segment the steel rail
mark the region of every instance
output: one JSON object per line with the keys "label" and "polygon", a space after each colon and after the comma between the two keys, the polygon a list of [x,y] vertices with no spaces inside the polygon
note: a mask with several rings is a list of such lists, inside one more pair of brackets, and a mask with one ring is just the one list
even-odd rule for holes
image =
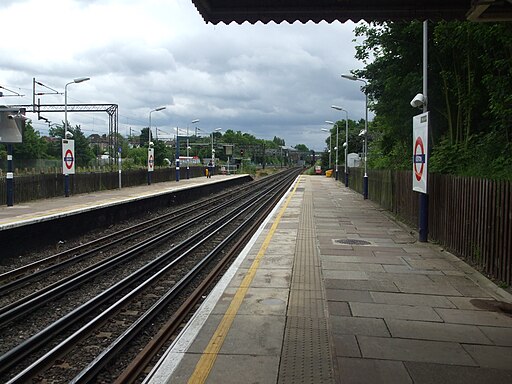
{"label": "steel rail", "polygon": [[235,201],[254,192],[247,191],[207,211],[197,215],[186,222],[171,228],[159,234],[154,235],[142,243],[134,245],[99,262],[88,267],[81,271],[67,277],[38,291],[24,297],[15,302],[0,308],[0,327],[2,327],[23,315],[63,295],[78,286],[113,268],[121,263],[129,260],[144,251],[159,244],[167,238],[180,232],[193,225],[195,221],[203,220],[229,206]]}
{"label": "steel rail", "polygon": [[[118,282],[108,289],[86,303],[76,308],[64,316],[36,334],[27,339],[17,346],[10,350],[0,357],[0,374],[12,366],[43,345],[56,335],[66,330],[75,322],[92,312],[105,303],[114,296],[121,290],[126,288],[145,275],[154,274],[167,264],[172,257],[178,256],[189,243],[193,246],[202,243],[204,238],[204,234],[199,232],[188,239],[174,247],[140,269]],[[233,213],[229,212],[213,224],[221,226],[229,220],[229,216]],[[266,191],[260,191],[258,195],[264,195]],[[139,247],[143,250],[143,245]],[[191,222],[185,225],[190,225]]]}
{"label": "steel rail", "polygon": [[[211,198],[191,204],[172,212],[167,213],[121,230],[113,234],[107,235],[42,259],[12,270],[0,273],[0,281],[11,280],[17,276],[25,274],[31,270],[38,269],[34,273],[29,275],[25,278],[16,279],[0,286],[0,295],[4,295],[15,288],[23,285],[30,281],[32,276],[48,274],[55,270],[50,267],[42,269],[40,268],[46,264],[56,262],[70,254],[77,253],[86,248],[102,242],[109,241],[108,245],[125,240],[126,236],[116,241],[111,239],[138,229],[149,224],[146,229],[151,229],[157,226],[153,224],[162,221],[166,222],[180,217],[190,213],[190,209],[194,210],[202,207],[212,201],[225,198],[238,193],[242,190],[254,187],[254,183],[260,184],[261,181],[252,182],[250,187],[243,185],[238,187],[233,190],[224,192]],[[80,254],[72,258],[76,262],[91,253],[88,250],[86,253]],[[93,252],[103,249],[100,246],[90,251]]]}
{"label": "steel rail", "polygon": [[[252,221],[249,228],[243,232],[243,234],[208,275],[185,301],[176,311],[173,315],[158,332],[139,353],[117,378],[112,384],[128,384],[135,383],[151,361],[176,332],[203,297],[210,286],[228,265],[232,258],[237,256],[244,247],[246,243],[253,235],[267,216],[269,215],[275,204],[268,204],[263,212],[258,216],[256,220]],[[284,193],[277,196],[277,201]]]}
{"label": "steel rail", "polygon": [[[254,207],[256,207],[255,211],[251,213],[249,217],[245,218],[243,224],[239,226],[227,236],[208,254],[200,261],[179,281],[150,308],[141,316],[122,334],[101,353],[83,370],[70,382],[72,383],[87,383],[91,381],[121,349],[127,345],[141,330],[161,312],[162,308],[168,305],[171,300],[184,290],[193,279],[211,260],[222,252],[232,241],[237,239],[242,232],[255,221],[260,212],[266,210],[270,201],[276,201],[276,195],[282,196],[284,189],[288,189],[289,182],[285,181],[278,186],[278,190],[271,195],[267,194],[262,196],[238,213],[235,216],[232,221]],[[224,226],[230,225],[227,222]]]}

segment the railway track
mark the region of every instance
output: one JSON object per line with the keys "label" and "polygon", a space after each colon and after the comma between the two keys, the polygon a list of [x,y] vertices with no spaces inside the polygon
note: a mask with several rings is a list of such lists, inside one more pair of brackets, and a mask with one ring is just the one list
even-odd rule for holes
{"label": "railway track", "polygon": [[[95,382],[96,378],[102,382],[135,382],[141,373],[197,304],[214,281],[273,206],[289,187],[300,171],[297,170],[255,182],[248,188],[237,189],[232,197],[225,193],[214,201],[197,203],[197,211],[191,206],[185,207],[182,213],[176,212],[167,216],[153,219],[109,240],[71,252],[73,256],[64,258],[61,262],[68,264],[78,255],[89,258],[95,257],[91,249],[110,255],[96,263],[33,292],[0,308],[0,322],[2,337],[11,330],[25,336],[18,342],[10,341],[0,357],[0,380],[13,383],[26,381],[34,378],[48,382]],[[37,276],[34,281],[40,285],[40,272],[18,273],[19,278],[9,278],[5,285],[11,287],[20,279],[23,287],[32,285],[29,275]],[[52,260],[47,267],[53,270],[42,275],[56,275],[67,268]],[[153,230],[153,226],[160,227],[147,238],[140,235]],[[85,297],[80,303],[72,303],[77,295]],[[59,314],[47,313],[52,308],[60,308]],[[174,224],[169,226],[159,224],[167,219]],[[137,240],[129,239],[129,232],[137,235]],[[115,251],[107,251],[109,242]],[[48,321],[38,321],[46,314]],[[179,216],[183,213],[184,220],[180,221]],[[3,293],[12,292],[10,288]]]}

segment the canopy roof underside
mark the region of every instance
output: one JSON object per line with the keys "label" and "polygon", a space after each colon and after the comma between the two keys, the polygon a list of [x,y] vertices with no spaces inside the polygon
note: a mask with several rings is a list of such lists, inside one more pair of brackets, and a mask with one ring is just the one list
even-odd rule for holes
{"label": "canopy roof underside", "polygon": [[298,21],[304,23],[311,21],[317,23],[324,21],[331,23],[335,21],[344,22],[351,20],[355,22],[362,20],[369,22],[375,21],[450,20],[495,21],[512,21],[512,0],[427,0],[423,1],[413,0],[192,0],[205,22],[214,24],[235,22],[239,24],[246,22],[253,24],[259,21],[265,24],[271,22],[280,23],[284,21],[291,23]]}

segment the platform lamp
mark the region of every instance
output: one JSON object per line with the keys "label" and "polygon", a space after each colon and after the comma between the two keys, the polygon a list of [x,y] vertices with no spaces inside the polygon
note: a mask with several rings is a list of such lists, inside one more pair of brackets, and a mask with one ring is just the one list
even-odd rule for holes
{"label": "platform lamp", "polygon": [[[189,148],[190,150],[189,141],[189,125],[187,125],[187,136],[186,149],[187,163],[186,174],[186,178],[189,179]],[[199,119],[195,119],[190,122],[192,124],[196,124],[200,121]],[[197,126],[196,129],[197,131]]]}
{"label": "platform lamp", "polygon": [[[152,160],[154,165],[154,148],[152,148],[151,133],[151,115],[153,112],[160,111],[166,109],[166,108],[167,107],[163,106],[151,110],[149,113],[149,117],[148,138],[148,185],[152,184],[151,183],[151,180],[152,166],[149,166]],[[151,155],[153,156],[153,160],[150,159]]]}
{"label": "platform lamp", "polygon": [[329,164],[329,168],[331,168],[332,161],[331,160],[332,142],[332,136],[330,130],[323,128],[322,127],[321,131],[328,132],[329,134]]}
{"label": "platform lamp", "polygon": [[[64,135],[62,139],[62,155],[65,163],[66,154],[64,152],[64,141],[73,137],[73,135],[68,130],[67,107],[67,88],[70,84],[79,83],[90,80],[90,77],[79,77],[81,78],[76,78],[72,81],[65,84],[64,101],[64,111],[65,115],[64,128]],[[69,197],[69,173],[64,173],[65,193],[65,197]],[[71,160],[75,163],[75,158]],[[73,151],[74,153],[74,148]]]}
{"label": "platform lamp", "polygon": [[325,123],[336,126],[336,137],[335,156],[335,180],[338,180],[338,150],[339,144],[338,146],[339,139],[338,141],[339,132],[337,123],[335,123],[331,121],[326,120]]}
{"label": "platform lamp", "polygon": [[367,155],[368,133],[368,94],[366,89],[367,85],[366,80],[359,78],[355,76],[351,75],[342,74],[341,77],[347,79],[354,81],[359,81],[365,84],[364,90],[365,96],[365,117],[364,140],[364,167],[363,190],[363,198],[368,200],[368,186],[367,163]]}
{"label": "platform lamp", "polygon": [[345,187],[348,187],[348,145],[349,141],[348,128],[348,111],[344,109],[341,107],[334,105],[330,107],[336,110],[343,111],[344,111],[346,115],[346,133],[346,137],[345,142],[343,145],[344,149],[345,161],[345,165],[344,169],[345,173]]}

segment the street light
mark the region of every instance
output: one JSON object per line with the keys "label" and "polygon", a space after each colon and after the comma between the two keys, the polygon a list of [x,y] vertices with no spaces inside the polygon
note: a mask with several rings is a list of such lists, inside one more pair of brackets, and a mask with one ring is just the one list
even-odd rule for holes
{"label": "street light", "polygon": [[[152,164],[154,164],[154,149],[152,148],[151,135],[151,115],[153,112],[160,111],[166,109],[166,108],[167,107],[163,106],[150,110],[149,115],[148,139],[148,185],[152,184],[151,183],[151,173],[153,168]],[[156,136],[158,136],[157,134],[156,132]],[[150,158],[153,157],[153,159]]]}
{"label": "street light", "polygon": [[348,132],[348,111],[344,109],[341,107],[334,105],[330,107],[336,110],[343,111],[344,111],[346,115],[346,120],[345,118],[346,124],[346,139],[344,144],[345,160],[345,168],[344,166],[345,174],[345,187],[348,187],[348,145],[349,141]]}
{"label": "street light", "polygon": [[364,167],[363,190],[363,198],[368,200],[368,186],[367,163],[367,153],[368,131],[368,94],[366,89],[367,85],[366,80],[359,78],[355,76],[351,75],[342,74],[341,77],[347,79],[354,81],[362,81],[365,85],[364,91],[365,95],[365,118],[364,141]]}
{"label": "street light", "polygon": [[[79,77],[81,78],[76,78],[72,81],[65,84],[65,101],[64,108],[65,110],[64,135],[62,139],[62,150],[63,160],[67,157],[64,151],[64,141],[73,136],[68,130],[67,107],[67,89],[68,85],[75,83],[80,83],[91,79],[88,77]],[[65,197],[69,197],[69,174],[65,172]],[[74,162],[76,159],[71,160]],[[74,151],[74,145],[73,147],[73,153]]]}
{"label": "street light", "polygon": [[328,124],[335,125],[336,127],[336,135],[335,160],[335,180],[338,180],[338,155],[339,139],[338,141],[339,132],[337,123],[335,123],[331,121],[324,121]]}
{"label": "street light", "polygon": [[212,174],[215,167],[215,157],[214,140],[214,133],[219,131],[223,129],[221,128],[216,128],[211,134],[211,144],[212,162]]}
{"label": "street light", "polygon": [[323,128],[322,127],[321,131],[328,132],[329,134],[329,140],[330,138],[329,146],[329,168],[331,168],[331,158],[332,140],[332,136],[330,130]]}
{"label": "street light", "polygon": [[[186,178],[189,179],[189,148],[190,150],[189,141],[189,127],[187,124],[187,136],[186,149],[187,163],[186,174]],[[201,120],[197,119],[195,119],[190,122],[191,124],[195,124],[199,122]]]}

